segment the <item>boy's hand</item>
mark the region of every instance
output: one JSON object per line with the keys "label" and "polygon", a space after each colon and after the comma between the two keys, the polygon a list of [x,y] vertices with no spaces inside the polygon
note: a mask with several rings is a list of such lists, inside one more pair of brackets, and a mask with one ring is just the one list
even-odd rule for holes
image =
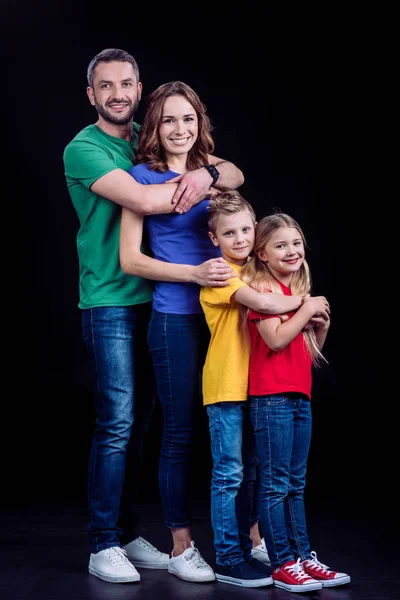
{"label": "boy's hand", "polygon": [[209,287],[220,287],[229,285],[229,280],[238,275],[223,258],[219,257],[220,258],[210,259],[195,267],[194,280],[198,285]]}
{"label": "boy's hand", "polygon": [[305,297],[302,305],[306,307],[313,312],[310,313],[312,317],[322,317],[327,320],[329,320],[330,310],[329,302],[327,300],[324,296],[317,296],[313,297]]}

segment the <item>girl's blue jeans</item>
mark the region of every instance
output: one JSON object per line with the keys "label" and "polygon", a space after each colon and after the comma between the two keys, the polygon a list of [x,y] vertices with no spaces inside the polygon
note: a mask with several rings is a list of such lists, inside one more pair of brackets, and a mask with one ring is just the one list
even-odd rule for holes
{"label": "girl's blue jeans", "polygon": [[310,558],[310,546],[307,532],[304,499],[307,463],[311,439],[312,421],[310,400],[300,394],[289,393],[259,397],[250,397],[250,414],[256,437],[259,462],[260,485],[259,498],[260,522],[267,546],[272,568],[278,567],[289,561],[299,558],[303,561]]}

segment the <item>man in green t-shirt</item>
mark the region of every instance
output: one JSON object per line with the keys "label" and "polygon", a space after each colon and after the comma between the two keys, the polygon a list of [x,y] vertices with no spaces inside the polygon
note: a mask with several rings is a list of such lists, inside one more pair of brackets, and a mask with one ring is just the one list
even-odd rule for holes
{"label": "man in green t-shirt", "polygon": [[[89,462],[88,485],[89,520],[88,531],[91,544],[89,572],[105,581],[116,582],[140,581],[140,576],[134,566],[167,569],[169,557],[135,533],[139,521],[133,510],[134,492],[137,486],[144,434],[151,415],[155,393],[151,362],[147,349],[147,329],[152,297],[151,281],[124,274],[119,262],[119,241],[121,206],[142,214],[184,212],[210,194],[210,185],[215,182],[215,169],[200,168],[180,176],[172,183],[156,185],[140,185],[127,171],[133,164],[138,146],[139,124],[132,122],[142,94],[138,65],[131,55],[121,49],[106,49],[95,56],[89,65],[87,94],[98,115],[98,121],[78,133],[66,147],[63,156],[68,189],[80,223],[77,238],[79,265],[79,307],[82,311],[83,334],[93,374],[96,422]],[[216,164],[219,186],[237,187],[243,183],[243,174],[232,163],[219,159]],[[221,280],[230,278],[228,267],[220,272]]]}

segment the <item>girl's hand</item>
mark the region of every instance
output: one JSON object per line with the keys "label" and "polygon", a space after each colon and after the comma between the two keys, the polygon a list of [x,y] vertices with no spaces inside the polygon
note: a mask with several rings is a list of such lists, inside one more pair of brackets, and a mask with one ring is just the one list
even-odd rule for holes
{"label": "girl's hand", "polygon": [[330,323],[330,318],[326,319],[322,316],[313,316],[307,324],[304,329],[314,328],[318,328],[322,330],[326,330],[329,329]]}

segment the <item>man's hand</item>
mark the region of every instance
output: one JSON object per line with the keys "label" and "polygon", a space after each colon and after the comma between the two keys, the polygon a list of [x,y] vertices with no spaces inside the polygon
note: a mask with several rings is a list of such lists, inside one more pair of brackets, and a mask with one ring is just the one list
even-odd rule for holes
{"label": "man's hand", "polygon": [[190,208],[204,199],[214,194],[214,190],[210,190],[210,185],[212,181],[211,177],[207,170],[203,168],[198,168],[200,169],[193,170],[169,180],[165,183],[179,183],[178,187],[172,199],[172,203],[175,204],[175,211],[181,214],[187,212]]}
{"label": "man's hand", "polygon": [[228,280],[238,275],[223,258],[216,258],[204,262],[196,267],[195,266],[194,281],[201,286],[214,287],[222,287],[230,284]]}

